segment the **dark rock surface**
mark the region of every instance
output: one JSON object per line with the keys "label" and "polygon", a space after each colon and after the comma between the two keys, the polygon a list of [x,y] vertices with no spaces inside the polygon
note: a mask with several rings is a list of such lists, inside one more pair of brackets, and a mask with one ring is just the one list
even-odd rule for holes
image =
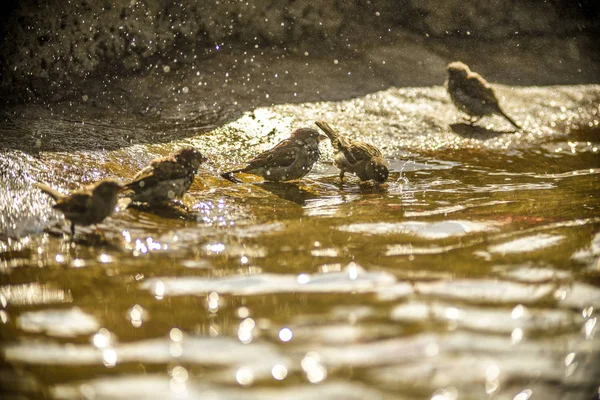
{"label": "dark rock surface", "polygon": [[[72,1],[53,0],[47,1],[26,0],[21,2],[9,2],[4,5],[2,40],[0,56],[1,90],[9,100],[26,100],[42,95],[50,99],[58,97],[87,85],[90,80],[100,78],[107,85],[124,75],[141,75],[158,68],[172,70],[203,61],[223,52],[233,54],[241,51],[276,47],[285,55],[301,55],[307,52],[327,54],[343,50],[363,52],[373,45],[381,45],[401,32],[409,34],[407,44],[413,42],[410,32],[421,38],[468,37],[480,40],[492,40],[500,46],[507,40],[515,42],[524,35],[547,35],[565,38],[576,34],[591,35],[598,30],[598,3],[591,1],[576,2],[530,0],[526,1],[506,0],[467,2],[450,1],[384,0],[362,1],[304,0],[245,2],[225,0],[215,2],[154,0]],[[571,51],[588,53],[588,48],[575,45]]]}

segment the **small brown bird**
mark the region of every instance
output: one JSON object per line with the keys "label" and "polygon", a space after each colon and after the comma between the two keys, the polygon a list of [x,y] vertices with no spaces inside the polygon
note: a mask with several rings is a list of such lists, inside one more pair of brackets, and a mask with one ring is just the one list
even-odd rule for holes
{"label": "small brown bird", "polygon": [[316,125],[325,132],[330,139],[335,152],[334,159],[335,164],[340,170],[340,180],[343,181],[345,172],[350,172],[356,174],[360,181],[373,181],[379,184],[384,182],[388,179],[389,173],[388,165],[381,152],[378,148],[372,145],[361,141],[344,138],[327,123],[323,121],[317,121]]}
{"label": "small brown bird", "polygon": [[500,108],[498,101],[492,88],[485,79],[478,74],[471,71],[467,65],[461,62],[452,62],[447,67],[448,75],[448,79],[446,84],[447,90],[453,102],[458,109],[471,117],[469,122],[474,123],[482,117],[488,115],[496,114],[505,118],[514,126],[518,129],[522,128]]}
{"label": "small brown bird", "polygon": [[222,177],[236,183],[241,182],[232,175],[240,172],[259,176],[268,181],[288,181],[297,180],[308,174],[319,157],[319,142],[327,137],[315,130],[310,128],[299,128],[292,132],[289,138],[285,139],[272,148],[258,155],[248,162],[244,168],[234,170],[222,173]]}
{"label": "small brown bird", "polygon": [[207,160],[202,155],[200,151],[192,147],[185,147],[168,156],[155,159],[135,176],[132,181],[125,186],[128,191],[127,195],[130,197],[133,202],[145,203],[152,206],[162,204],[182,198],[185,193],[189,190],[199,166]]}
{"label": "small brown bird", "polygon": [[71,234],[75,235],[75,225],[85,226],[100,223],[114,212],[118,199],[118,193],[124,187],[117,182],[111,179],[104,179],[81,190],[66,195],[57,191],[42,183],[36,183],[36,186],[57,201],[53,208],[62,212],[67,219],[71,221]]}

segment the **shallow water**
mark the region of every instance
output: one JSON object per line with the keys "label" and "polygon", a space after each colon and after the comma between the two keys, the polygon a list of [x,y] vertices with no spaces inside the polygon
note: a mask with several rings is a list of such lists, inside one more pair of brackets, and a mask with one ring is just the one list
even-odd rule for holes
{"label": "shallow water", "polygon": [[[600,342],[595,332],[600,296],[600,173],[597,86],[504,89],[507,97],[515,99],[513,113],[523,122],[527,132],[514,134],[501,119],[489,118],[477,130],[461,124],[441,88],[392,89],[349,101],[275,105],[234,117],[222,116],[184,121],[171,114],[183,127],[152,119],[143,127],[135,116],[100,116],[87,109],[87,125],[36,111],[13,119],[3,138],[2,172],[9,189],[1,195],[4,211],[0,259],[0,334],[2,338],[2,391],[34,398],[49,398],[348,399],[590,399],[600,391]],[[65,222],[51,211],[48,199],[28,186],[35,177],[67,190],[108,175],[125,181],[155,156],[166,154],[183,144],[194,144],[210,157],[185,200],[190,211],[123,209],[100,225],[102,236],[84,227],[71,243]],[[328,143],[323,146],[322,162],[300,183],[265,184],[248,176],[239,186],[220,179],[217,172],[277,143],[293,128],[318,118],[329,119],[344,132],[381,146],[393,169],[385,187],[360,186],[354,177],[340,185]],[[91,133],[97,141],[122,129],[168,135],[181,129],[186,132],[175,141],[137,142],[103,150],[85,140],[65,142],[51,140],[41,129],[60,131],[66,137]]]}

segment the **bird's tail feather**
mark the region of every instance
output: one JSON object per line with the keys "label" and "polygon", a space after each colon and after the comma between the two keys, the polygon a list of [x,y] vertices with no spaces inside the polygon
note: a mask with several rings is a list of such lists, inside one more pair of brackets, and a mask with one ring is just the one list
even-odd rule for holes
{"label": "bird's tail feather", "polygon": [[55,200],[58,200],[65,197],[65,194],[62,193],[56,190],[45,184],[36,181],[35,186],[36,186],[45,193],[51,197]]}
{"label": "bird's tail feather", "polygon": [[499,108],[499,113],[506,119],[516,128],[520,130],[522,129],[513,119],[506,114],[503,110]]}

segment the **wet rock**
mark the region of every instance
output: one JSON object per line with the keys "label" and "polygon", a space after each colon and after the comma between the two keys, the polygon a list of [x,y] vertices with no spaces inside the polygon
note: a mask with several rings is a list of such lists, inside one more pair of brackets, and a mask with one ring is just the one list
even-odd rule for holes
{"label": "wet rock", "polygon": [[[443,2],[406,0],[402,1],[380,0],[369,2],[353,1],[342,4],[331,0],[309,1],[265,1],[249,3],[225,0],[210,5],[191,1],[172,2],[164,0],[93,2],[65,2],[57,0],[42,3],[30,0],[15,5],[4,18],[3,45],[0,53],[2,72],[1,87],[24,98],[40,94],[56,99],[62,98],[76,86],[82,86],[93,77],[101,76],[104,89],[122,74],[145,74],[155,69],[173,74],[183,65],[194,63],[235,47],[246,48],[280,46],[290,53],[310,51],[322,44],[343,48],[365,40],[380,40],[397,31],[416,32],[433,37],[452,35],[491,38],[504,38],[520,34],[549,34],[592,31],[598,26],[593,17],[599,7],[590,1],[577,3],[533,1],[523,4],[509,0],[497,0],[483,4],[478,3],[470,5],[455,1]],[[421,45],[414,51],[413,40],[404,40],[406,59],[399,66],[434,62],[439,69],[443,62],[440,55],[429,54]],[[355,38],[357,30],[361,32],[361,38]],[[398,64],[392,62],[386,69]],[[381,49],[375,60],[382,56]]]}

